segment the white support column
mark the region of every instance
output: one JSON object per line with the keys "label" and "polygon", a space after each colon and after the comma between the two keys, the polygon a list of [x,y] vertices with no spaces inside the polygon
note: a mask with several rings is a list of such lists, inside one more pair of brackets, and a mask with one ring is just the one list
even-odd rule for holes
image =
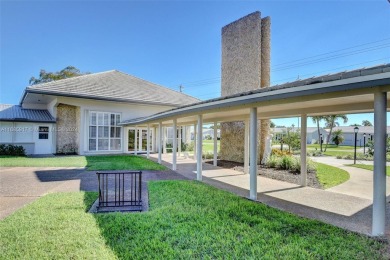
{"label": "white support column", "polygon": [[161,143],[162,139],[161,141],[162,133],[162,122],[159,122],[158,129],[157,141],[158,157],[158,163],[161,164],[161,158],[162,150]]}
{"label": "white support column", "polygon": [[173,137],[172,154],[172,170],[174,170],[175,171],[177,167],[176,162],[177,164],[177,119],[173,119]]}
{"label": "white support column", "polygon": [[165,127],[163,127],[163,153],[165,154],[167,153],[166,148],[167,134],[166,136],[167,130],[167,128]]}
{"label": "white support column", "polygon": [[150,156],[150,126],[151,125],[147,124],[147,157],[149,160]]}
{"label": "white support column", "polygon": [[179,126],[178,131],[178,157],[181,157],[181,153],[182,139],[182,128],[183,127]]}
{"label": "white support column", "polygon": [[257,200],[257,164],[258,152],[257,148],[258,144],[258,139],[257,126],[258,122],[257,117],[257,107],[253,108],[250,108],[250,170],[249,168],[250,176],[250,199],[253,200]]}
{"label": "white support column", "polygon": [[137,144],[138,140],[138,130],[137,126],[135,126],[135,130],[134,145],[134,154],[137,155],[138,153],[138,142]]}
{"label": "white support column", "polygon": [[300,168],[301,174],[301,185],[303,186],[307,186],[307,151],[306,147],[307,141],[307,116],[306,114],[302,114],[301,117],[301,153],[300,157],[301,161],[301,170]]}
{"label": "white support column", "polygon": [[197,158],[197,141],[196,143],[197,135],[197,126],[198,125],[194,124],[194,159],[196,162]]}
{"label": "white support column", "polygon": [[249,147],[250,143],[249,142],[250,138],[249,133],[249,119],[246,119],[244,123],[245,130],[244,137],[244,173],[248,174],[249,172]]}
{"label": "white support column", "polygon": [[197,134],[198,139],[197,142],[197,180],[200,181],[202,180],[202,141],[202,130],[203,124],[202,115],[198,115]]}
{"label": "white support column", "polygon": [[214,148],[213,161],[213,165],[216,166],[217,166],[217,163],[218,149],[217,137],[218,131],[217,126],[217,122],[214,122]]}
{"label": "white support column", "polygon": [[379,236],[384,235],[385,231],[386,217],[386,128],[387,122],[386,118],[387,98],[387,93],[379,92],[374,94],[374,155],[373,196],[373,204],[372,227],[372,236]]}

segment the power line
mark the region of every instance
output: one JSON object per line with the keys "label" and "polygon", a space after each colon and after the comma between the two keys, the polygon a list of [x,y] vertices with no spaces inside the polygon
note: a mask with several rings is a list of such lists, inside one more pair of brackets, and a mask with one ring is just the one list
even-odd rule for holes
{"label": "power line", "polygon": [[317,57],[322,56],[329,54],[335,53],[346,50],[351,49],[352,49],[363,46],[370,45],[376,43],[390,40],[390,38],[386,38],[381,40],[380,40],[363,44],[350,47],[337,50],[325,53],[312,56],[306,58],[296,59],[298,60],[293,60],[288,62],[284,62],[276,65],[274,66],[280,66],[285,64],[292,63],[308,59]]}
{"label": "power line", "polygon": [[[330,56],[317,59],[313,60],[309,60],[313,58],[327,55],[343,51],[360,47],[390,40],[390,38],[386,38],[384,39],[367,43],[346,48],[316,55],[279,64],[274,66],[272,72],[279,71],[287,70],[293,68],[310,65],[312,64],[330,60],[358,54],[366,52],[373,51],[390,47],[390,43],[385,43],[375,46],[368,47],[344,53],[341,53]],[[189,87],[196,87],[209,85],[219,83],[222,77],[215,77],[193,81],[182,83]],[[294,63],[305,60],[309,61],[301,62],[297,64],[285,65],[284,64]]]}

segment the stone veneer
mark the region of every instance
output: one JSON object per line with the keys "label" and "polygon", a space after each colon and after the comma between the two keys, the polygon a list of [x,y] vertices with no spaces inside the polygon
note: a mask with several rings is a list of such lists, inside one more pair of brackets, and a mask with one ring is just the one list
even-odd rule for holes
{"label": "stone veneer", "polygon": [[57,107],[57,122],[56,149],[56,153],[79,153],[79,144],[80,122],[80,107],[63,104],[59,104]]}
{"label": "stone veneer", "polygon": [[[262,87],[269,87],[270,83],[270,17],[262,18],[260,12],[255,12],[227,25],[222,28],[222,72],[221,95],[225,96],[247,91],[258,89]],[[244,161],[244,122],[230,122],[221,124],[221,159],[240,162]],[[259,120],[258,126],[259,130],[259,157],[261,160],[264,150],[265,140],[269,131],[269,120]]]}

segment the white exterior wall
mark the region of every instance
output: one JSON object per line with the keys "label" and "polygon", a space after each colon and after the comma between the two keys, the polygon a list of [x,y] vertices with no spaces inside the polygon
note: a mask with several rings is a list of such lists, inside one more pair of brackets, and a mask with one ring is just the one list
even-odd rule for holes
{"label": "white exterior wall", "polygon": [[[55,148],[53,145],[53,138],[55,135],[55,124],[49,123],[41,123],[19,122],[0,122],[0,143],[7,144],[20,145],[24,147],[27,154],[51,154],[55,152]],[[49,127],[48,139],[39,139],[39,127]]]}
{"label": "white exterior wall", "polygon": [[79,132],[79,154],[96,154],[119,153],[127,153],[128,151],[127,147],[128,139],[128,130],[131,128],[122,127],[121,136],[121,151],[88,151],[89,127],[89,111],[119,113],[121,116],[121,121],[142,117],[146,116],[173,108],[172,106],[167,106],[143,104],[129,104],[117,102],[92,100],[75,98],[57,97],[55,101],[49,103],[46,109],[54,116],[56,110],[55,108],[59,103],[80,107],[80,120],[81,122]]}

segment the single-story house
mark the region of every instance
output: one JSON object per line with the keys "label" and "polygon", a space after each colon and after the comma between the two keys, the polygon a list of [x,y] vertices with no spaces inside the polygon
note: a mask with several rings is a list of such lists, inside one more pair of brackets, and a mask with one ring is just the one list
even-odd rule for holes
{"label": "single-story house", "polygon": [[[91,74],[29,86],[24,90],[19,105],[0,105],[0,143],[22,145],[28,154],[44,154],[65,153],[92,154],[125,153],[146,151],[147,141],[147,128],[126,127],[119,125],[120,122],[147,116],[197,102],[199,99],[115,70]],[[156,129],[152,127],[149,132],[151,137],[150,148],[155,151]],[[180,135],[185,143],[190,138],[189,128],[183,127]],[[168,140],[168,136],[174,136],[172,131],[165,127],[163,136]]]}
{"label": "single-story house", "polygon": [[[324,128],[320,127],[320,136],[319,136],[317,127],[307,127],[306,134],[306,143],[308,144],[312,144],[319,143],[319,141],[322,134],[323,142],[324,143],[326,143],[328,133]],[[284,137],[287,133],[287,128],[285,127],[274,127],[276,128],[271,128],[271,132],[274,136],[273,137],[275,140],[279,140]],[[291,128],[291,131],[296,131],[300,132],[300,128]]]}
{"label": "single-story house", "polygon": [[[365,143],[366,145],[369,140],[373,141],[374,131],[374,126],[358,126],[358,131],[356,141],[357,146],[362,147]],[[355,134],[354,130],[355,126],[339,126],[333,128],[332,132],[334,132],[337,130],[341,130],[344,138],[344,141],[339,145],[345,145],[354,146],[355,138]],[[387,135],[389,135],[390,133],[390,126],[387,126]],[[329,133],[329,129],[327,129],[328,135]],[[334,143],[331,140],[330,143]]]}

